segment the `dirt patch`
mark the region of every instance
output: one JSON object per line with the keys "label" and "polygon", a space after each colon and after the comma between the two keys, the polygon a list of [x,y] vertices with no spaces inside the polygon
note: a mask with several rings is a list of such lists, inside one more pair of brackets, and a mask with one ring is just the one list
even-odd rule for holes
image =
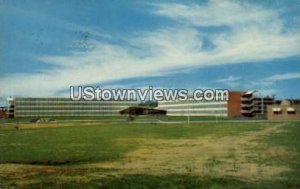
{"label": "dirt patch", "polygon": [[[250,179],[257,179],[262,177],[267,178],[288,170],[288,167],[274,166],[268,166],[261,164],[256,164],[248,161],[247,158],[251,152],[255,157],[255,151],[249,152],[249,147],[257,145],[257,139],[277,131],[284,124],[279,124],[272,127],[267,128],[263,130],[248,133],[236,136],[228,136],[220,138],[204,137],[193,139],[136,139],[143,147],[127,154],[124,159],[120,161],[91,164],[89,165],[93,167],[111,168],[120,170],[120,173],[129,174],[127,173],[137,174],[141,173],[154,174],[186,174],[199,175],[222,176],[232,176]],[[285,149],[269,149],[273,153],[281,153],[285,154]],[[122,140],[133,140],[131,139],[122,139],[117,142],[122,142]]]}
{"label": "dirt patch", "polygon": [[[258,140],[265,136],[275,132],[279,132],[283,124],[279,124],[259,131],[250,132],[233,136],[228,136],[217,138],[208,136],[199,138],[189,139],[165,139],[125,138],[116,140],[115,143],[126,143],[134,141],[140,144],[141,148],[135,150],[129,153],[121,160],[85,164],[52,166],[54,165],[33,165],[11,164],[0,164],[0,178],[16,180],[21,183],[24,182],[35,182],[40,176],[49,177],[59,180],[69,181],[78,180],[86,183],[91,178],[98,178],[107,175],[140,174],[163,175],[172,174],[219,177],[232,176],[237,178],[255,180],[278,177],[280,173],[290,170],[286,167],[282,166],[273,166],[254,162],[249,160],[249,157],[254,158],[260,156],[255,149],[260,144]],[[283,157],[291,153],[282,147],[270,147],[264,152],[266,156]]]}

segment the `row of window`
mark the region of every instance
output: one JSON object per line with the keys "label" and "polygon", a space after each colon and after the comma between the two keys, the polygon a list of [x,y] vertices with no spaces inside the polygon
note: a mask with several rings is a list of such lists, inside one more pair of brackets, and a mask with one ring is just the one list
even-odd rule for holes
{"label": "row of window", "polygon": [[60,101],[54,102],[56,101],[50,102],[31,102],[33,101],[27,102],[22,102],[16,101],[15,104],[16,106],[31,105],[36,106],[41,105],[45,106],[58,105],[72,105],[70,106],[76,105],[80,106],[85,105],[109,105],[113,106],[124,105],[137,105],[137,103],[121,102],[89,102],[83,101],[85,102],[68,101]]}
{"label": "row of window", "polygon": [[192,104],[194,105],[190,105],[182,106],[183,105],[177,106],[159,106],[160,109],[198,109],[213,108],[226,108],[227,110],[227,105],[221,104],[207,105],[203,104],[205,105],[201,104],[202,105],[196,104]]}
{"label": "row of window", "polygon": [[283,114],[281,113],[285,110],[287,113],[288,114],[296,114],[296,112],[295,108],[291,107],[288,107],[284,109],[280,107],[274,107],[276,108],[272,108],[273,114]]}
{"label": "row of window", "polygon": [[133,102],[129,100],[126,101],[121,100],[123,101],[110,100],[106,101],[96,100],[97,99],[89,101],[83,100],[78,100],[80,101],[69,99],[71,98],[15,98],[15,101],[33,102],[40,101],[42,102],[47,101],[51,102],[54,101],[65,101],[82,102]]}
{"label": "row of window", "polygon": [[81,111],[86,110],[119,110],[127,108],[129,106],[91,106],[93,107],[85,106],[79,106],[75,107],[69,106],[48,106],[50,107],[42,106],[37,106],[39,107],[33,106],[21,106],[16,108],[16,111],[35,110],[37,111],[42,110],[83,110]]}
{"label": "row of window", "polygon": [[50,117],[55,116],[80,116],[82,115],[87,116],[91,116],[108,115],[117,115],[120,113],[116,112],[109,111],[105,112],[20,112],[13,114],[17,117],[26,117],[24,116],[31,117],[48,116]]}
{"label": "row of window", "polygon": [[194,114],[200,113],[207,114],[218,114],[227,113],[227,111],[225,110],[196,110],[192,111],[184,110],[174,110],[172,111],[167,111],[168,114],[175,114],[182,113],[187,114],[185,113]]}
{"label": "row of window", "polygon": [[103,112],[101,111],[105,112],[107,111],[110,112],[117,112],[120,110],[114,110],[108,109],[106,110],[18,110],[14,112],[17,113],[32,112]]}
{"label": "row of window", "polygon": [[39,113],[37,114],[19,114],[14,116],[17,117],[50,117],[63,116],[67,117],[76,116],[95,116],[112,115],[120,115],[116,113],[104,113],[98,114],[100,113],[95,114],[97,113],[93,113],[77,114],[61,114],[63,113],[59,114],[60,113],[46,114]]}
{"label": "row of window", "polygon": [[210,105],[216,104],[220,104],[227,105],[227,101],[202,101],[191,100],[187,101],[163,101],[159,102],[159,108],[160,106],[169,105],[191,105],[189,104],[201,105],[212,104]]}
{"label": "row of window", "polygon": [[227,115],[227,113],[213,113],[215,114],[209,113],[191,113],[179,112],[177,113],[168,114],[166,115],[173,116],[188,116],[186,115],[193,116],[222,116],[226,117]]}
{"label": "row of window", "polygon": [[[273,111],[273,114],[276,115],[282,114],[282,111]],[[294,112],[287,112],[287,114],[292,114],[290,115],[296,114],[295,110]]]}

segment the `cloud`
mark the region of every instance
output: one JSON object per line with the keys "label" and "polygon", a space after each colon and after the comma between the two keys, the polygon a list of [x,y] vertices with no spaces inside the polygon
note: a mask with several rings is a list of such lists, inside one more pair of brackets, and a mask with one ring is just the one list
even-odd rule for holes
{"label": "cloud", "polygon": [[[230,26],[235,28],[247,24],[265,24],[266,21],[270,21],[274,22],[274,18],[279,16],[279,13],[274,11],[264,9],[260,7],[251,5],[246,3],[239,3],[232,1],[224,1],[212,0],[207,3],[201,5],[193,4],[168,4],[164,3],[158,4],[153,4],[158,8],[153,12],[158,15],[165,16],[187,25],[200,26]],[[276,25],[279,24],[279,20],[276,20]]]}
{"label": "cloud", "polygon": [[228,76],[230,77],[220,79],[215,81],[216,82],[224,83],[229,82],[236,81],[240,79],[240,77]]}
{"label": "cloud", "polygon": [[276,74],[272,75],[268,77],[263,78],[258,81],[251,81],[249,84],[250,87],[255,88],[256,88],[258,87],[267,89],[265,88],[275,87],[276,83],[274,82],[278,81],[291,80],[296,79],[300,79],[300,72],[291,72],[293,73]]}
{"label": "cloud", "polygon": [[279,94],[279,97],[283,91],[277,88],[276,87],[277,84],[275,83],[278,81],[284,81],[289,80],[300,79],[300,72],[290,72],[292,73],[276,74],[272,75],[268,77],[260,79],[259,81],[252,81],[249,83],[249,87],[255,89],[264,95],[270,95]]}
{"label": "cloud", "polygon": [[300,72],[295,72],[297,73],[293,73],[277,74],[273,75],[267,78],[264,79],[267,81],[272,81],[270,82],[275,81],[289,80],[296,79],[300,79]]}
{"label": "cloud", "polygon": [[216,80],[213,82],[221,83],[232,88],[238,87],[240,84],[238,81],[240,80],[240,77],[230,76],[228,77]]}
{"label": "cloud", "polygon": [[279,91],[275,89],[262,89],[264,88],[260,89],[259,90],[258,89],[259,93],[258,95],[267,96],[274,96],[274,95],[279,93]]}
{"label": "cloud", "polygon": [[[59,95],[59,91],[66,90],[72,85],[86,85],[97,84],[101,85],[109,82],[132,78],[163,76],[172,73],[176,73],[193,68],[204,68],[210,66],[233,64],[238,64],[248,62],[259,63],[263,61],[299,55],[300,43],[300,34],[285,27],[278,11],[268,9],[246,3],[232,2],[210,1],[202,5],[188,4],[154,4],[153,14],[170,19],[175,23],[152,31],[144,32],[137,32],[126,39],[123,44],[105,42],[94,38],[92,47],[83,52],[75,49],[67,55],[60,56],[46,55],[36,58],[42,64],[50,64],[54,67],[49,70],[42,70],[38,73],[32,74],[27,73],[11,74],[1,77],[1,95],[34,96],[48,96]],[[212,30],[216,27],[227,27],[227,30],[218,29]],[[207,48],[207,41],[211,44],[212,48]]]}

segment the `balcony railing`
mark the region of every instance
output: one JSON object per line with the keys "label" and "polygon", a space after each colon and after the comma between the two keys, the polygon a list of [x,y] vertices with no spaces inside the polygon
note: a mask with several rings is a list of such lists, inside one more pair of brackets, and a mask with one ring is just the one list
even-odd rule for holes
{"label": "balcony railing", "polygon": [[242,102],[241,107],[253,107],[254,105],[253,101],[251,104],[243,104]]}
{"label": "balcony railing", "polygon": [[251,110],[241,110],[241,113],[252,113],[256,110],[253,109],[249,109]]}
{"label": "balcony railing", "polygon": [[255,98],[253,96],[251,97],[242,97],[241,100],[244,101],[251,101]]}

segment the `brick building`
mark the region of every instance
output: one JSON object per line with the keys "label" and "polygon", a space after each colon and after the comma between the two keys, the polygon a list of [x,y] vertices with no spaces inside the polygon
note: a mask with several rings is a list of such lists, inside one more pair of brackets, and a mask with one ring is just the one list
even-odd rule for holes
{"label": "brick building", "polygon": [[282,104],[276,104],[268,106],[268,112],[267,116],[268,120],[300,120],[300,105],[298,104],[293,103],[293,101],[285,100],[280,103]]}

